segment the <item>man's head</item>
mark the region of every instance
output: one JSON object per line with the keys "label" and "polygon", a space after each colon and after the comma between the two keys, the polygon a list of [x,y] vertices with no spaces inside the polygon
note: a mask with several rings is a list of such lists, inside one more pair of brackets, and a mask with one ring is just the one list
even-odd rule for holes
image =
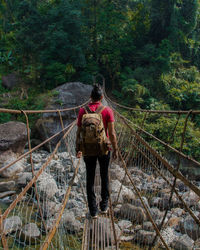
{"label": "man's head", "polygon": [[98,84],[94,84],[93,87],[93,89],[91,93],[91,97],[92,101],[100,101],[103,97],[103,93],[101,88]]}

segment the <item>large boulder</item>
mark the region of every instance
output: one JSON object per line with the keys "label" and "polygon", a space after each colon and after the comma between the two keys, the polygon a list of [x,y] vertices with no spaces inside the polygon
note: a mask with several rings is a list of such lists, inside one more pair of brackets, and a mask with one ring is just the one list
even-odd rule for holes
{"label": "large boulder", "polygon": [[40,198],[41,200],[52,199],[53,201],[54,197],[54,196],[59,190],[57,186],[56,182],[51,175],[45,172],[43,172],[39,177],[37,183],[37,188],[40,195]]}
{"label": "large boulder", "polygon": [[124,219],[126,219],[128,218],[131,222],[142,223],[147,220],[147,217],[145,212],[142,207],[137,207],[133,205],[126,203],[125,204],[124,203],[120,209],[118,216]]}
{"label": "large boulder", "polygon": [[6,218],[3,223],[3,233],[6,234],[10,233],[15,232],[21,228],[22,226],[22,219],[21,221],[20,217],[16,216],[12,216],[7,218]]}
{"label": "large boulder", "polygon": [[175,238],[171,244],[171,247],[173,247],[173,249],[177,250],[181,249],[186,250],[199,249],[197,248],[193,248],[194,242],[187,234],[183,234],[185,235],[182,235],[178,237]]}
{"label": "large boulder", "polygon": [[14,195],[16,192],[17,191],[8,191],[0,193],[0,199],[2,199],[6,197]]}
{"label": "large boulder", "polygon": [[[112,199],[114,202],[118,201],[120,203],[129,202],[131,200],[135,199],[135,195],[132,190],[121,184],[123,183],[119,182],[121,181],[115,180],[111,182],[111,187]],[[119,195],[119,191],[120,191],[120,195]],[[118,194],[119,196],[118,198]]]}
{"label": "large boulder", "polygon": [[190,207],[192,206],[196,206],[199,201],[200,201],[200,197],[195,193],[192,191],[187,191],[189,192],[185,192],[182,197],[187,205]]}
{"label": "large boulder", "polygon": [[[179,234],[175,231],[176,230],[170,227],[165,227],[167,228],[163,228],[163,231],[162,229],[161,234],[166,244],[169,246],[173,243],[172,242],[176,240],[180,235],[181,234]],[[162,249],[166,249],[163,243],[159,237],[158,238],[159,243]],[[185,249],[183,248],[178,248],[181,249]]]}
{"label": "large boulder", "polygon": [[120,220],[118,223],[119,228],[122,230],[127,229],[131,227],[132,227],[133,224],[131,224],[133,223],[128,220]]}
{"label": "large boulder", "polygon": [[12,191],[15,187],[15,181],[9,181],[5,182],[0,182],[0,192]]}
{"label": "large boulder", "polygon": [[[13,177],[15,174],[23,171],[25,167],[24,163],[25,161],[26,160],[22,159],[21,160],[12,165],[4,170],[0,172],[0,176],[7,178]],[[5,167],[13,162],[18,159],[17,154],[16,154],[10,150],[6,150],[8,151],[1,152],[0,155],[0,169]]]}
{"label": "large boulder", "polygon": [[39,229],[37,225],[34,223],[28,223],[30,224],[26,224],[22,229],[20,233],[20,238],[22,242],[24,241],[29,244],[31,243],[32,244],[36,244],[39,239],[41,234]]}
{"label": "large boulder", "polygon": [[5,76],[2,76],[2,86],[3,86],[8,89],[12,89],[14,87],[18,84],[19,80],[18,75],[17,77],[16,73],[12,73]]}
{"label": "large boulder", "polygon": [[196,239],[200,238],[200,230],[199,225],[195,222],[193,218],[192,219],[189,215],[184,219],[182,219],[179,223],[180,230],[182,234],[187,234],[188,236],[194,240],[198,240]]}
{"label": "large boulder", "polygon": [[143,230],[139,230],[135,235],[134,237],[134,241],[135,241],[141,245],[151,245],[156,235],[155,232],[152,232]]}
{"label": "large boulder", "polygon": [[[49,104],[44,109],[49,109],[56,110],[69,108],[78,106],[87,101],[90,97],[92,86],[83,84],[80,82],[70,82],[65,84],[54,89],[52,93],[58,93],[53,96]],[[62,129],[60,121],[59,113],[46,113],[36,122],[36,127],[41,139],[44,140],[58,132]],[[64,127],[68,126],[70,123],[76,119],[79,110],[73,110],[69,111],[62,112],[62,116]],[[57,143],[61,136],[59,136],[50,143],[46,145],[49,150]]]}
{"label": "large boulder", "polygon": [[15,122],[11,121],[3,124],[0,124],[0,154],[5,151],[10,150],[11,150],[16,153],[22,153],[25,147],[25,145],[27,141],[27,131],[26,126],[24,123],[20,122]]}
{"label": "large boulder", "polygon": [[42,207],[42,211],[44,218],[48,218],[48,219],[52,217],[56,214],[58,213],[61,208],[61,203],[57,203],[52,201],[47,201],[43,203],[41,209]]}
{"label": "large boulder", "polygon": [[67,210],[63,213],[59,226],[61,228],[65,228],[65,230],[71,233],[77,233],[83,230],[83,225],[79,222],[81,221],[76,220],[76,219],[73,212],[68,210]]}
{"label": "large boulder", "polygon": [[25,172],[17,174],[17,180],[16,182],[19,187],[24,187],[26,186],[28,182],[30,182],[33,177],[33,176],[32,172]]}

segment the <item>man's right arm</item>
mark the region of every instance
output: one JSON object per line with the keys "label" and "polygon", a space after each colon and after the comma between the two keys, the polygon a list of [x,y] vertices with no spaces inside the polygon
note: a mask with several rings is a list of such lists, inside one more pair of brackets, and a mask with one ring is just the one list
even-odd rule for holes
{"label": "man's right arm", "polygon": [[116,159],[118,154],[117,151],[118,150],[117,143],[116,135],[114,126],[114,122],[109,122],[108,125],[108,130],[109,138],[111,142],[113,149],[113,158]]}

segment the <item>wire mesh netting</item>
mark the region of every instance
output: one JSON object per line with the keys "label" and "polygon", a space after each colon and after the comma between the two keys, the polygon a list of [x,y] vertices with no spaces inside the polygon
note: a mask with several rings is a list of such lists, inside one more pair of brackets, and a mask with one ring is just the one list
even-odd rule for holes
{"label": "wire mesh netting", "polygon": [[167,249],[185,249],[187,247],[191,248],[198,246],[199,238],[199,227],[200,223],[199,218],[199,190],[199,182],[194,180],[188,180],[178,171],[177,166],[172,166],[146,142],[142,138],[136,131],[127,125],[127,120],[123,118],[116,113],[116,127],[119,149],[120,159],[120,163],[111,168],[112,184],[112,197],[115,217],[118,225],[123,226],[122,232],[120,247],[126,249],[126,245],[131,249],[158,249],[162,248]]}
{"label": "wire mesh netting", "polygon": [[[62,217],[58,226],[57,231],[49,245],[50,249],[78,249],[81,244],[82,233],[83,225],[82,216],[86,210],[85,189],[85,178],[84,174],[83,163],[79,163],[78,159],[75,156],[75,139],[76,128],[75,124],[67,135],[65,139],[61,139],[58,149],[50,153],[43,150],[38,150],[31,155],[35,175],[39,175],[34,186],[34,183],[20,199],[20,193],[15,199],[19,199],[16,205],[8,207],[5,212],[6,216],[3,223],[3,234],[6,236],[9,249],[39,249],[44,243],[49,233],[54,226],[58,218],[65,200],[67,191],[71,191],[68,198],[68,202],[64,209]],[[33,177],[32,167],[28,156],[24,164],[26,165],[25,172],[18,175],[17,183],[21,188],[23,193],[24,188],[29,184]],[[78,169],[76,176],[75,169]],[[62,151],[65,146],[66,151]],[[40,172],[41,168],[44,170]]]}

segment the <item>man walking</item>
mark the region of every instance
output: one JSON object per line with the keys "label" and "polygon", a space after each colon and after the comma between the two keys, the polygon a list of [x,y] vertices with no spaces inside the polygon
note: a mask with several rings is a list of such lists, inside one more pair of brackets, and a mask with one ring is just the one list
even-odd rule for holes
{"label": "man walking", "polygon": [[112,150],[112,155],[113,159],[117,159],[117,144],[115,131],[114,126],[114,115],[112,109],[108,107],[103,106],[101,102],[103,95],[101,88],[95,84],[91,93],[91,101],[88,106],[79,110],[77,126],[78,126],[77,133],[76,141],[76,145],[77,157],[79,158],[83,155],[86,168],[86,179],[87,195],[89,211],[92,218],[97,218],[98,212],[98,208],[96,202],[96,198],[94,190],[94,184],[96,165],[98,159],[100,167],[101,185],[101,198],[100,207],[101,213],[107,213],[108,209],[109,189],[109,183],[108,170],[110,158],[110,154],[109,141],[111,142],[113,151]]}

